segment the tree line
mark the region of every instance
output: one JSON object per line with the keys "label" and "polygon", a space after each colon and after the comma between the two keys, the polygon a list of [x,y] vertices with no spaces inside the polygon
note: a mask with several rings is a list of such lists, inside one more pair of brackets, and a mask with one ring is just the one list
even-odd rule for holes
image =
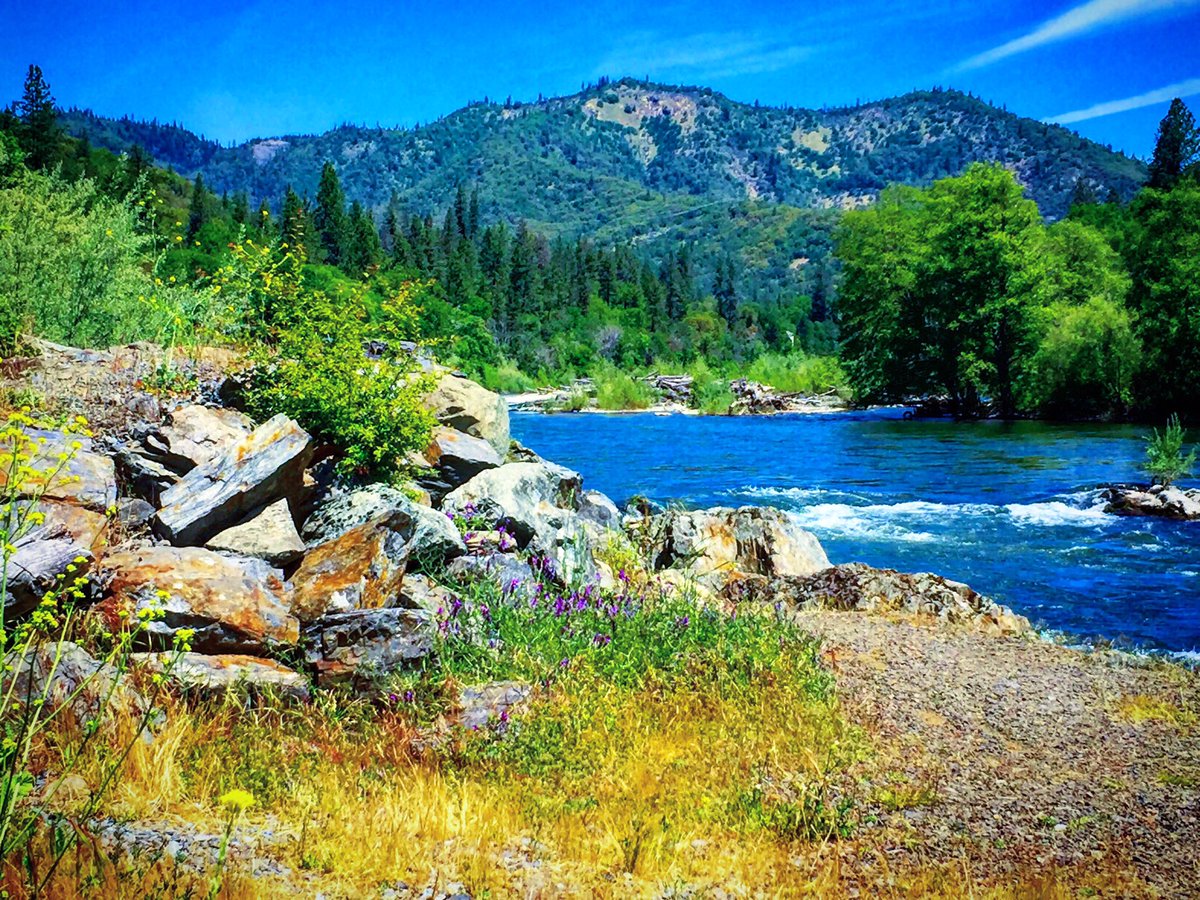
{"label": "tree line", "polygon": [[1176,98],[1160,126],[1147,184],[1128,205],[1111,195],[1102,204],[1081,184],[1066,220],[1048,226],[1011,173],[1000,166],[976,164],[960,176],[939,180],[927,189],[890,186],[872,208],[847,213],[837,235],[842,271],[839,296],[842,357],[858,397],[865,402],[891,402],[930,396],[943,397],[955,416],[983,415],[1118,418],[1133,415],[1159,417],[1174,411],[1193,421],[1200,420],[1200,182],[1196,173],[1200,136],[1187,105]]}

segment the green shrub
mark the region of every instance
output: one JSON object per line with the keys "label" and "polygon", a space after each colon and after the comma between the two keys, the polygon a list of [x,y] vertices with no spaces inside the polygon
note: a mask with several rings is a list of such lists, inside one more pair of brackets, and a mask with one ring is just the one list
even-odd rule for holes
{"label": "green shrub", "polygon": [[181,315],[181,292],[167,279],[156,279],[152,274],[155,250],[151,238],[141,233],[135,208],[103,196],[89,178],[69,183],[57,176],[20,171],[0,193],[0,334],[0,354],[12,351],[18,333],[26,329],[54,341],[81,346],[102,346],[142,339],[160,339]]}
{"label": "green shrub", "polygon": [[645,409],[657,402],[658,396],[650,386],[613,367],[604,367],[597,370],[593,376],[596,387],[597,404],[600,409],[613,410],[632,410]]}
{"label": "green shrub", "polygon": [[754,360],[744,372],[746,378],[768,385],[781,392],[813,394],[836,390],[841,393],[847,390],[847,376],[836,357],[812,357],[796,354],[766,353]]}
{"label": "green shrub", "polygon": [[516,394],[535,390],[537,386],[536,382],[518,368],[515,364],[508,360],[502,360],[496,365],[483,365],[479,374],[480,383],[485,387],[495,392],[505,394]]}
{"label": "green shrub", "polygon": [[[234,247],[233,260],[217,285],[248,291],[239,304],[252,317],[246,331],[263,339],[252,353],[254,365],[244,399],[251,413],[263,419],[281,412],[292,417],[314,436],[336,447],[342,456],[338,464],[345,471],[382,477],[396,476],[406,453],[427,446],[434,418],[421,402],[432,386],[430,377],[416,375],[416,362],[402,356],[374,360],[366,358],[363,347],[370,334],[361,292],[337,299],[305,287],[298,276],[303,260],[286,254],[282,258],[249,242]],[[411,318],[412,311],[402,294],[385,304],[386,313],[401,322]]]}
{"label": "green shrub", "polygon": [[1155,483],[1168,487],[1177,479],[1191,474],[1197,458],[1197,452],[1194,447],[1186,456],[1182,451],[1185,434],[1177,415],[1172,415],[1165,428],[1161,432],[1156,429],[1146,438],[1147,444],[1145,469]]}
{"label": "green shrub", "polygon": [[693,403],[696,409],[707,415],[723,415],[728,413],[731,406],[735,399],[727,381],[717,380],[712,380],[701,384],[693,382]]}

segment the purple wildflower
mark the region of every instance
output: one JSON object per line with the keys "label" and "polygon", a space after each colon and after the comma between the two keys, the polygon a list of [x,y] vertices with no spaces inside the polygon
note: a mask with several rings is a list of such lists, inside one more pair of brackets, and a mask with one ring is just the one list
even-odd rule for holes
{"label": "purple wildflower", "polygon": [[595,646],[600,647],[608,645],[612,640],[611,635],[601,633],[597,633],[593,638],[592,642]]}

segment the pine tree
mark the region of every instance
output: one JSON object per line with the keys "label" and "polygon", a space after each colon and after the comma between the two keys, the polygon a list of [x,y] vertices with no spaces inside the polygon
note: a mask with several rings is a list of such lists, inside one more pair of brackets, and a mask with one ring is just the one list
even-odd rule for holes
{"label": "pine tree", "polygon": [[195,240],[206,219],[206,196],[207,192],[201,175],[197,174],[194,181],[190,205],[186,238],[189,244]]}
{"label": "pine tree", "polygon": [[480,223],[479,193],[477,188],[472,190],[469,207],[467,225],[467,237],[474,241],[478,235]]}
{"label": "pine tree", "polygon": [[250,216],[249,207],[249,198],[245,191],[238,191],[233,198],[231,208],[231,217],[234,223],[242,225],[246,224],[249,220]]}
{"label": "pine tree", "polygon": [[1166,190],[1172,188],[1187,169],[1195,163],[1197,154],[1200,150],[1200,134],[1197,130],[1194,117],[1180,98],[1174,98],[1168,112],[1160,123],[1153,155],[1149,168],[1148,187]]}
{"label": "pine tree", "polygon": [[713,293],[717,302],[719,315],[732,327],[736,319],[738,303],[736,293],[735,274],[733,260],[727,255],[717,262]]}
{"label": "pine tree", "polygon": [[317,261],[341,266],[348,229],[344,196],[337,173],[331,162],[326,162],[323,167],[319,183],[315,207],[312,216],[313,239],[322,258]]}
{"label": "pine tree", "polygon": [[382,254],[378,233],[372,215],[357,200],[352,203],[347,220],[346,235],[341,254],[343,271],[352,276],[359,277],[378,265]]}
{"label": "pine tree", "polygon": [[273,223],[269,204],[264,198],[260,205],[254,224],[261,235],[269,234],[273,229]]}
{"label": "pine tree", "polygon": [[17,112],[20,123],[18,137],[26,156],[26,164],[33,169],[45,169],[57,162],[59,157],[60,132],[54,107],[54,98],[39,66],[30,65],[26,77],[22,99],[17,104]]}

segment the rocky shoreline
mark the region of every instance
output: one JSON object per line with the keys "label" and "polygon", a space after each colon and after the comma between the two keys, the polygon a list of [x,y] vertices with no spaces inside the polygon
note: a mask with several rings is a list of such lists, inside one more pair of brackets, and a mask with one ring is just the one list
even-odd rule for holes
{"label": "rocky shoreline", "polygon": [[[638,502],[622,508],[571,472],[511,440],[506,400],[451,372],[440,371],[428,403],[440,422],[426,451],[409,460],[413,480],[402,488],[336,478],[324,448],[286,416],[255,423],[220,401],[227,360],[214,352],[183,363],[197,384],[190,396],[166,399],[144,387],[162,352],[147,346],[101,352],[43,346],[41,356],[8,364],[7,387],[28,386],[54,397],[63,413],[86,415],[100,432],[70,452],[69,479],[50,486],[38,504],[47,521],[18,542],[5,603],[10,617],[29,613],[69,559],[90,581],[86,597],[91,613],[110,623],[159,608],[134,657],[147,672],[162,671],[164,653],[185,629],[191,646],[168,675],[184,691],[213,697],[235,692],[302,703],[329,688],[377,698],[388,678],[435,653],[439,614],[456,603],[456,583],[492,579],[516,603],[543,582],[617,588],[628,575],[603,561],[601,549],[614,539],[630,543],[649,561],[647,589],[661,596],[685,595],[729,611],[754,607],[792,618],[826,640],[825,659],[864,728],[880,735],[912,780],[930,775],[922,766],[946,765],[937,800],[918,810],[939,828],[926,850],[943,859],[964,851],[956,820],[972,822],[972,838],[1009,842],[1035,857],[1075,862],[1119,839],[1143,854],[1171,828],[1170,858],[1183,860],[1183,842],[1200,836],[1194,810],[1199,780],[1153,793],[1163,813],[1155,823],[1132,825],[1117,812],[1120,803],[1087,799],[1097,780],[1119,771],[1133,793],[1147,782],[1137,730],[1120,723],[1105,697],[1160,695],[1178,683],[1190,699],[1197,690],[1193,675],[1150,676],[1130,662],[1108,669],[1099,656],[1038,642],[1028,620],[965,586],[940,577],[830,562],[816,537],[770,506],[663,511]],[[1081,754],[1101,753],[1116,728],[1127,759],[1085,769],[1065,796],[1049,789],[1015,811],[1003,789],[988,809],[1007,823],[990,827],[976,805],[984,788],[974,767],[991,766],[1017,791],[1055,779],[1055,767],[1079,764],[1065,727],[1088,743]],[[100,664],[79,647],[64,645],[69,666],[50,667],[44,652],[9,660],[14,677],[45,687],[83,721],[99,700],[74,688]],[[460,685],[451,720],[467,728],[520,709],[531,686],[498,682]],[[1194,732],[1142,736],[1175,754],[1191,780],[1200,756]],[[1056,828],[1041,834],[1037,816],[1105,817],[1082,838],[1060,843]],[[887,813],[866,841],[886,848],[917,820]],[[100,683],[133,709],[146,702],[134,685],[111,673]],[[946,757],[904,753],[905,742],[923,733]],[[47,455],[71,447],[71,434],[40,432]],[[1177,876],[1136,864],[1137,875],[1170,890]],[[992,850],[972,856],[1001,872],[1008,855]],[[1062,702],[1079,721],[1054,721]],[[982,764],[952,758],[964,753],[987,753]],[[992,736],[982,749],[976,731],[982,727]],[[1098,666],[1104,690],[1089,686]]]}

